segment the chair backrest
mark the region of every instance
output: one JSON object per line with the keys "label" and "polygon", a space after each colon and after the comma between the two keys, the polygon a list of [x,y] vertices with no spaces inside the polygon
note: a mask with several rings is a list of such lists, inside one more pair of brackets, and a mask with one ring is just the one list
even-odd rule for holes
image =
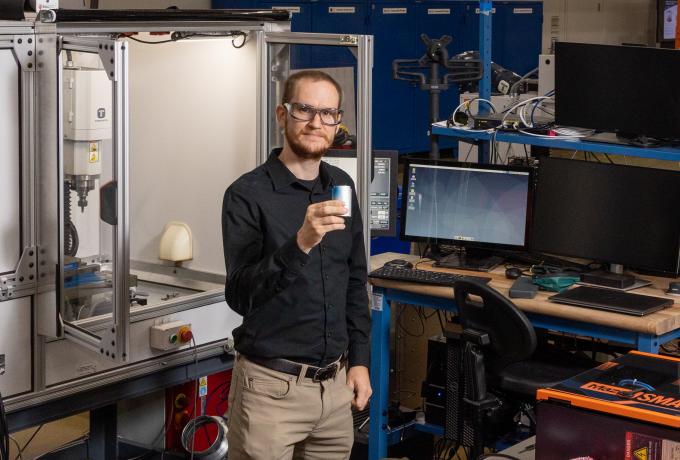
{"label": "chair backrest", "polygon": [[[487,333],[490,339],[490,344],[484,347],[484,358],[489,370],[500,369],[511,363],[527,360],[534,353],[537,341],[534,329],[525,314],[521,311],[507,298],[489,286],[479,283],[460,280],[454,283],[454,293],[460,316],[460,320],[464,330],[474,330]],[[470,299],[469,294],[481,297],[481,303]]]}

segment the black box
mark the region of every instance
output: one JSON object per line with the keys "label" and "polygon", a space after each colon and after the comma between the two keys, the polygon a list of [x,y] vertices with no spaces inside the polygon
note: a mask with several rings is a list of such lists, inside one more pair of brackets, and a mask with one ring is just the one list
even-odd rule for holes
{"label": "black box", "polygon": [[584,273],[580,275],[581,282],[585,283],[620,289],[624,289],[633,285],[636,280],[634,276],[619,274],[603,271],[594,271],[596,272]]}

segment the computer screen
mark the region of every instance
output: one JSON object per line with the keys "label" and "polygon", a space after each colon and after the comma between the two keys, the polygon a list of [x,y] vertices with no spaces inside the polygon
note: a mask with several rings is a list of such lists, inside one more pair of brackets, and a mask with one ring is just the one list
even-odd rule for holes
{"label": "computer screen", "polygon": [[558,42],[556,46],[555,73],[556,124],[566,126],[572,126],[619,133],[626,136],[646,136],[664,138],[680,138],[680,88],[677,77],[680,73],[680,51],[675,50],[643,47],[582,44]]}
{"label": "computer screen", "polygon": [[[398,151],[374,150],[370,185],[369,190],[369,223],[372,236],[396,236],[397,171],[398,165]],[[351,177],[355,184],[357,183],[357,159],[355,150],[338,149],[329,151],[324,157],[324,161],[342,169]]]}
{"label": "computer screen", "polygon": [[658,7],[658,40],[661,42],[674,41],[675,39],[677,19],[678,1],[676,0],[659,0]]}
{"label": "computer screen", "polygon": [[532,173],[531,168],[451,162],[440,160],[409,160],[405,166],[402,196],[402,215],[401,238],[408,240],[487,248],[523,249],[526,245],[528,233],[532,194]]}
{"label": "computer screen", "polygon": [[533,218],[532,247],[536,251],[624,265],[634,268],[677,274],[680,246],[680,214],[677,210],[678,197],[680,197],[680,172],[675,171],[552,158],[542,158],[539,165]]}

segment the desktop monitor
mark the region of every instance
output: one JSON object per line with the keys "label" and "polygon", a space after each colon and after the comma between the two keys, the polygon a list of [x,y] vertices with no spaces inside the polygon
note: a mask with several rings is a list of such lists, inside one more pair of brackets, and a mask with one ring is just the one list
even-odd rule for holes
{"label": "desktop monitor", "polygon": [[[371,236],[396,236],[397,173],[398,165],[398,151],[373,150],[373,158],[370,184],[369,189],[369,213]],[[355,150],[343,149],[331,149],[324,157],[324,161],[342,169],[351,177],[355,184],[357,183],[357,159]]]}
{"label": "desktop monitor", "polygon": [[405,164],[402,197],[401,238],[406,240],[481,249],[525,249],[528,239],[528,231],[531,212],[533,173],[532,168],[464,163],[451,161],[411,159]]}
{"label": "desktop monitor", "polygon": [[622,137],[634,138],[647,137],[670,139],[680,139],[680,87],[677,80],[680,73],[680,51],[675,50],[632,46],[618,46],[557,42],[555,65],[555,102],[556,124],[566,126],[572,126],[616,133]]}
{"label": "desktop monitor", "polygon": [[622,265],[676,276],[678,272],[680,245],[680,214],[676,208],[680,194],[680,172],[674,171],[564,159],[541,158],[538,170],[532,233],[532,249],[536,251]]}
{"label": "desktop monitor", "polygon": [[678,0],[658,0],[658,8],[657,35],[658,41],[662,43],[674,42],[675,40],[677,20]]}

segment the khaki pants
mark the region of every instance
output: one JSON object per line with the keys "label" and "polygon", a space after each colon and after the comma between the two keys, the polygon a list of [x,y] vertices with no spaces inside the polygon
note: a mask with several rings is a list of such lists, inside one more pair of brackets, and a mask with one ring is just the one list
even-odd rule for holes
{"label": "khaki pants", "polygon": [[352,391],[346,384],[346,370],[344,365],[335,378],[316,383],[304,376],[307,369],[304,365],[299,377],[268,369],[239,356],[233,371],[229,397],[228,426],[229,460],[282,460],[286,459],[325,460],[348,460],[353,442],[353,421],[351,411],[351,402],[354,396]]}

